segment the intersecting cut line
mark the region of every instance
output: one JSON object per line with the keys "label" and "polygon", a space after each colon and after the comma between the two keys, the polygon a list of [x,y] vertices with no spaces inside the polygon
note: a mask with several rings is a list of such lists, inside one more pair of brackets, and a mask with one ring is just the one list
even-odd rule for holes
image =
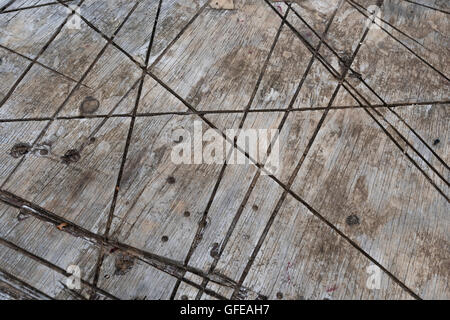
{"label": "intersecting cut line", "polygon": [[[154,268],[178,279],[188,284],[193,285],[190,281],[182,276],[183,273],[190,272],[202,278],[207,278],[211,281],[222,286],[231,287],[235,286],[235,281],[219,273],[207,274],[200,269],[189,266],[184,266],[181,262],[150,252],[132,246],[124,243],[105,238],[103,235],[92,232],[38,205],[24,199],[10,192],[0,189],[0,201],[9,206],[22,210],[32,217],[56,227],[65,224],[60,232],[65,232],[75,237],[83,240],[98,247],[102,247],[108,250],[114,249],[118,249],[138,259],[148,265]],[[220,295],[209,289],[208,294],[213,296],[220,297]]]}
{"label": "intersecting cut line", "polygon": [[[136,115],[138,110],[145,79],[145,71],[143,69],[133,111],[126,140],[122,159],[117,178],[116,185],[114,189],[113,199],[112,199],[104,234],[105,239],[109,239],[110,230],[113,219],[122,179],[123,173],[127,159],[128,154],[133,134],[134,127],[136,119]],[[147,69],[149,62],[157,27],[159,17],[161,10],[163,0],[159,0],[155,18],[151,35],[146,54],[145,63],[145,69]],[[94,277],[94,284],[97,285],[98,279],[105,256],[103,249],[100,252]]]}
{"label": "intersecting cut line", "polygon": [[[157,82],[167,90],[192,111],[194,112],[213,129],[217,131],[228,141],[228,137],[227,137],[222,133],[207,119],[203,116],[198,114],[196,110],[186,101],[178,94],[162,81],[151,72],[147,70],[147,74],[149,75]],[[245,155],[249,159],[250,159],[259,170],[264,170],[264,168],[262,167],[243,150],[235,147],[237,149]],[[311,46],[288,22],[285,23],[292,29],[296,31],[295,32],[310,51],[311,51]],[[330,69],[327,65],[327,63],[320,55],[316,55],[319,61],[326,66],[329,71],[336,76]],[[268,173],[269,177],[275,180],[279,185],[284,186],[276,177],[272,176]],[[127,55],[133,62],[140,66],[140,65],[134,58],[129,55]],[[418,166],[408,154],[408,158],[415,163],[416,167]],[[297,196],[294,196],[298,199],[302,199],[302,203],[306,203],[304,200]],[[274,10],[279,15],[278,11],[269,4]],[[421,170],[422,173],[426,174]],[[113,45],[115,43],[112,41]],[[292,193],[294,192],[288,190]],[[374,263],[376,262],[374,259]],[[346,80],[343,81],[346,82]]]}
{"label": "intersecting cut line", "polygon": [[[434,150],[402,117],[389,107],[382,97],[377,93],[375,91],[363,78],[358,78],[387,108],[403,123],[407,126],[410,131],[417,137],[434,156],[444,165],[447,170],[449,170],[449,166]],[[357,1],[349,0],[345,0],[348,2],[356,9],[362,14],[364,14],[354,5],[356,5],[367,11],[368,10],[355,2]],[[401,43],[401,41],[397,39],[391,34],[384,29],[383,29],[388,35],[396,40],[396,41]],[[448,186],[448,183],[445,178],[440,178],[445,181],[446,181]],[[381,19],[384,22],[390,25],[389,23]],[[415,54],[416,56],[420,58],[418,54]],[[422,155],[421,158],[425,158]],[[402,31],[396,30],[400,32]],[[354,2],[355,4],[351,3]]]}
{"label": "intersecting cut line", "polygon": [[[167,90],[179,100],[192,111],[194,112],[213,129],[220,132],[211,122],[201,115],[197,113],[197,111],[179,95],[157,77],[151,72],[147,70],[147,74],[149,75],[157,82]],[[289,22],[286,21],[286,23],[299,37],[309,50],[313,52],[310,45]],[[109,41],[123,52],[136,64],[141,67],[142,67],[137,61],[116,44],[112,40],[105,36]],[[259,165],[244,151],[242,149],[236,148],[240,151],[255,164],[256,167],[261,170],[265,170]],[[329,71],[336,76],[330,69],[327,65],[327,62],[319,55],[317,55],[318,60],[323,64],[324,64]],[[408,159],[414,163],[416,167],[420,168],[409,155],[408,154]],[[278,11],[269,3],[268,3],[277,14],[280,15]],[[423,172],[430,182],[432,180],[421,170],[422,174]],[[442,195],[443,193],[439,188],[438,190]],[[223,137],[228,140],[228,138],[222,134]],[[88,22],[88,25],[92,26],[93,25]],[[82,18],[86,23],[86,19]],[[348,82],[345,79],[344,82]],[[338,58],[343,59],[338,56]],[[435,187],[437,185],[433,184]]]}
{"label": "intersecting cut line", "polygon": [[[381,101],[383,106],[387,108],[403,123],[408,127],[411,131],[424,145],[438,160],[449,171],[449,166],[413,128],[399,115],[393,110],[392,110],[390,105],[386,103],[378,93],[363,79],[359,78],[360,81]],[[392,125],[380,114],[379,114],[387,124],[388,123],[397,133],[413,150],[439,177],[445,183],[449,186],[449,183],[429,162],[422,154],[418,152],[404,136]],[[308,26],[310,30],[317,34],[297,12],[293,9],[294,13]],[[365,105],[371,108],[375,106],[369,104],[369,102],[364,97],[365,103],[360,103],[360,107],[364,107]],[[327,46],[338,59],[342,60],[336,52],[332,47],[327,45]],[[362,96],[359,91],[354,88],[346,79],[345,81],[358,95]],[[396,40],[401,43],[401,41],[397,39],[391,34],[385,30],[390,36]],[[362,14],[365,15],[356,7],[351,3],[349,3]],[[350,70],[354,73],[356,73],[351,67],[350,66]],[[348,2],[353,0],[345,0]],[[330,64],[330,68],[333,69],[331,65]]]}
{"label": "intersecting cut line", "polygon": [[[0,8],[0,14],[4,14],[9,13],[21,11],[25,10],[38,8],[52,5],[56,5],[60,3],[58,2],[47,2],[49,3],[45,3],[32,6],[20,7],[8,10],[3,10],[3,12]],[[65,3],[73,2],[75,0],[61,0]],[[13,0],[14,3],[15,0]]]}
{"label": "intersecting cut line", "polygon": [[[11,88],[0,102],[0,108],[3,106],[13,93],[21,82],[31,69],[33,66],[54,40],[60,33],[62,29],[66,24],[69,20],[72,15],[70,12],[65,19],[59,26],[46,43],[40,50],[36,56],[27,67]],[[80,4],[84,2],[86,0],[80,0]]]}
{"label": "intersecting cut line", "polygon": [[[401,151],[408,159],[423,175],[428,182],[449,202],[449,197],[445,193],[431,178],[409,154],[405,148],[401,146],[401,145],[393,136],[380,122],[370,111],[368,110],[372,108],[363,108],[366,113],[371,117],[382,130]],[[407,145],[410,148],[426,163],[429,164],[429,163],[401,134],[397,129],[388,122],[378,110],[374,109],[372,110],[384,120]],[[429,166],[438,176],[440,178],[448,185],[448,181],[443,178],[437,171],[435,168],[429,165]],[[351,91],[349,88],[346,88],[347,92],[359,103],[363,104]],[[367,102],[364,97],[357,93],[364,102]]]}
{"label": "intersecting cut line", "polygon": [[[239,220],[251,194],[253,191],[260,176],[261,171],[257,171],[253,178],[251,183],[233,219],[225,236],[220,245],[219,251],[212,264],[208,272],[213,272],[218,263],[233,232]],[[284,115],[278,127],[278,134],[271,142],[267,152],[267,157],[270,156],[272,145],[279,135],[295,102],[299,95],[305,81],[309,74],[315,60],[316,55],[312,55],[308,65],[300,81]],[[325,37],[341,5],[342,1],[341,1],[334,11],[328,22],[325,30],[321,36],[319,36],[320,41],[315,50],[315,53],[318,53]],[[198,292],[196,299],[201,299],[202,292]],[[202,288],[206,288],[207,283],[205,280]],[[241,290],[242,284],[236,286]],[[289,5],[288,10],[292,9]]]}
{"label": "intersecting cut line", "polygon": [[[328,114],[329,110],[333,103],[342,85],[342,80],[346,78],[347,73],[368,33],[369,29],[367,27],[351,58],[351,62],[345,65],[345,68],[341,76],[341,80],[338,84],[328,104],[328,107],[323,114],[315,130],[306,147],[300,160],[292,173],[286,186],[289,190],[291,188],[313,144],[321,129]],[[258,240],[257,244],[252,253],[233,293],[233,298],[235,298],[239,295],[240,288],[244,282],[258,254],[275,219],[278,215],[279,211],[287,196],[287,191],[284,191],[276,205]],[[336,10],[335,13],[341,8],[343,1],[340,1]],[[316,54],[319,52],[316,49]]]}
{"label": "intersecting cut line", "polygon": [[[69,20],[73,13],[69,13],[66,18],[39,52],[33,60],[12,87],[0,103],[0,108],[2,107],[13,93],[17,87],[29,71],[30,71],[34,64],[50,45],[53,41],[58,35],[62,29]],[[26,157],[22,157],[13,169],[8,175],[1,185],[0,188],[3,188],[12,176],[21,165]],[[75,89],[77,89],[84,79],[83,76],[77,83],[77,85],[73,89],[71,93],[54,114],[52,118],[56,117],[59,112],[64,106],[68,100]],[[34,146],[39,140],[46,131],[50,125],[53,119],[46,124],[45,128],[41,131],[39,135],[34,141],[32,145]],[[79,3],[80,6],[85,0],[81,0]],[[90,67],[86,74],[90,71]],[[101,56],[97,56],[98,59]]]}
{"label": "intersecting cut line", "polygon": [[[384,107],[388,109],[391,112],[410,130],[422,143],[438,160],[447,170],[450,170],[448,165],[435,151],[419,134],[416,130],[409,125],[406,120],[395,111],[391,106],[387,104],[384,100],[363,78],[359,80],[382,102]],[[414,147],[412,148],[419,156],[438,176],[441,174],[433,168],[427,159],[417,150]],[[406,138],[401,135],[398,130],[383,117],[384,122],[385,121],[396,130],[397,134],[407,143],[412,146]],[[449,185],[448,181],[443,177],[439,176],[447,185]],[[369,102],[364,97],[364,103]],[[358,96],[361,93],[357,92]]]}
{"label": "intersecting cut line", "polygon": [[[79,12],[72,9],[66,4],[60,0],[56,0],[63,6],[72,10],[72,14],[76,15],[92,29],[108,42],[108,44],[111,44],[126,56],[138,67],[145,70],[146,66],[140,63],[129,53],[114,41],[115,36],[109,37],[109,36],[105,34],[92,23],[81,14]],[[136,5],[140,4],[140,2],[136,1],[135,5]],[[79,6],[81,5],[80,3]]]}
{"label": "intersecting cut line", "polygon": [[[45,259],[40,257],[9,241],[1,237],[0,238],[0,244],[1,244],[19,253],[56,272],[66,277],[73,276],[62,268]],[[80,278],[81,283],[82,283],[98,293],[103,295],[113,300],[118,300],[120,299],[104,290],[92,285],[89,281]]]}
{"label": "intersecting cut line", "polygon": [[[88,75],[106,51],[110,43],[111,42],[107,42],[102,49],[97,55],[94,60],[82,76],[75,86],[74,86],[69,94],[58,108],[54,113],[51,118],[46,124],[32,144],[32,147],[43,137],[54,120],[60,112],[66,105],[69,101],[72,96],[79,88]],[[26,157],[22,157],[13,170],[9,173],[7,177],[3,182],[0,188],[3,188],[16,171],[21,165]],[[117,29],[113,35],[112,39],[116,36],[132,13],[136,9],[137,5],[135,5],[130,11],[122,23]],[[68,20],[75,10],[71,12],[62,25],[58,32],[59,32]],[[81,0],[79,4],[81,5],[85,0]]]}
{"label": "intersecting cut line", "polygon": [[[146,73],[162,86],[184,104],[192,111],[202,118],[210,127],[218,131],[218,129],[208,120],[200,114],[178,94],[149,70],[147,69],[138,62],[128,53],[113,41],[115,40],[105,35],[90,22],[77,12],[73,12],[76,14],[89,26],[92,28],[108,41],[122,52],[134,63],[139,67],[146,71]],[[288,25],[305,45],[327,69],[334,77],[340,81],[340,74],[319,54],[314,52],[314,49],[308,41],[286,20],[286,25]],[[254,162],[259,169],[264,171],[265,169],[256,163],[255,159],[251,159],[248,153],[237,147],[243,154],[253,162]],[[316,36],[320,37],[314,29],[310,27],[308,23],[297,13],[297,15],[300,19]],[[339,60],[345,64],[344,60],[330,47],[326,41],[323,43],[336,55]],[[283,16],[266,0],[264,0],[276,12],[283,20]],[[359,92],[344,78],[344,82],[348,84],[354,91]],[[222,136],[228,141],[229,139],[222,132]],[[434,167],[430,167],[433,171],[437,172],[437,171]],[[399,133],[398,133],[402,139],[407,140]],[[349,71],[355,72],[350,66]],[[423,158],[423,156],[418,153],[419,157]],[[442,176],[438,173],[438,175],[442,180]],[[289,8],[291,4],[287,4]],[[444,193],[439,190],[442,195]],[[68,6],[62,3],[64,6]],[[370,103],[368,107],[371,107]],[[418,152],[414,149],[416,153]],[[427,164],[429,163],[425,160]],[[390,123],[386,120],[387,123]]]}
{"label": "intersecting cut line", "polygon": [[[448,185],[448,183],[438,172],[409,142],[397,129],[386,120],[382,114],[377,111],[359,91],[355,88],[344,78],[343,82],[346,84],[354,91],[363,99],[365,104],[361,103],[348,88],[344,84],[344,87],[349,94],[352,95],[364,110],[367,111],[368,108],[372,109],[399,135],[401,139],[405,141],[405,142],[431,169],[433,171]],[[448,198],[445,194],[418,165],[408,154],[408,159],[413,162],[416,167],[423,173],[428,181],[432,182],[432,184],[438,191],[442,195],[448,200]],[[339,73],[324,59],[319,55],[321,59],[319,59],[324,66],[334,77],[339,79]],[[305,44],[309,50],[311,50],[308,42],[301,35],[292,25],[288,24],[294,32]],[[400,149],[405,154],[405,150],[401,148],[399,143],[394,139],[392,135],[388,135],[395,143]],[[342,61],[342,59],[325,41],[325,43],[339,60]],[[296,15],[316,34],[315,30],[310,27],[304,19],[302,19],[300,15]],[[362,82],[375,94],[379,97],[371,87],[369,87],[365,81],[361,79]],[[380,98],[380,99],[386,106],[386,103]],[[276,13],[280,16],[278,12],[273,8]],[[351,70],[354,72],[350,66],[349,70]],[[296,11],[293,9],[294,13]],[[419,135],[416,133],[417,137]],[[377,122],[380,126],[379,122]]]}
{"label": "intersecting cut line", "polygon": [[0,281],[5,283],[24,294],[34,299],[45,300],[54,300],[54,299],[36,288],[6,271],[0,268]]}
{"label": "intersecting cut line", "polygon": [[[328,71],[337,79],[341,82],[345,83],[363,99],[364,104],[358,100],[358,102],[361,106],[366,105],[381,117],[396,133],[427,165],[432,171],[436,173],[438,177],[448,185],[449,183],[429,162],[421,153],[417,151],[415,147],[394,127],[385,117],[374,108],[371,105],[367,99],[350,83],[346,79],[341,77],[334,67],[319,54],[317,54],[319,60]],[[290,23],[286,22],[286,23],[294,32],[311,52],[313,52],[309,43]],[[442,190],[434,183],[432,184],[442,196],[448,200],[448,198]],[[337,58],[345,64],[342,58],[324,41],[327,46]],[[297,15],[315,34],[317,33],[301,16],[297,14]],[[420,169],[420,170],[426,177],[428,181],[432,182],[432,179],[426,174],[424,170]],[[421,167],[414,161],[412,157],[408,157],[409,160],[413,162],[416,167],[419,168]],[[271,4],[265,0],[273,9],[278,16],[281,16],[277,10],[273,8]],[[395,144],[400,147],[400,150],[405,154],[405,150],[401,148],[399,143],[395,141]],[[354,96],[348,88],[345,85],[344,87],[354,98]],[[395,140],[393,136],[388,134],[388,138]],[[363,82],[368,88],[374,92],[365,82]],[[350,65],[349,70],[353,71]],[[367,107],[363,109],[367,112]]]}
{"label": "intersecting cut line", "polygon": [[9,2],[4,5],[4,6],[0,8],[0,13],[1,13],[5,10],[17,0],[10,0]]}
{"label": "intersecting cut line", "polygon": [[419,3],[409,0],[401,0],[418,6],[419,6],[427,8],[433,10],[441,12],[445,14],[450,15],[450,12],[443,9],[438,8],[430,6],[425,4]]}
{"label": "intersecting cut line", "polygon": [[[61,117],[61,119],[74,119],[97,118],[103,118],[103,121],[97,126],[95,128],[85,140],[79,148],[80,154],[89,143],[90,139],[94,137],[100,129],[101,129],[108,119],[118,117],[144,117],[148,116],[137,113],[133,116],[132,112],[124,114],[114,114],[115,111],[134,89],[140,84],[143,77],[145,77],[145,74],[143,74],[142,78],[137,79],[134,83],[120,100],[110,111],[107,115],[83,115],[72,117]],[[180,31],[176,36],[157,57],[150,67],[147,69],[149,69],[157,63],[175,43],[187,29],[197,18],[201,14],[208,4],[206,1],[205,3],[192,18]],[[149,116],[160,115],[184,115],[189,113],[187,112],[162,112],[160,113],[153,114]]]}

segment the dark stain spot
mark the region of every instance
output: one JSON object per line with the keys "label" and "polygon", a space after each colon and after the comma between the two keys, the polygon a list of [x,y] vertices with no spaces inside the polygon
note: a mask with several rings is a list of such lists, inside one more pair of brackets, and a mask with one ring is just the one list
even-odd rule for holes
{"label": "dark stain spot", "polygon": [[92,144],[96,142],[96,138],[95,137],[91,137],[90,139],[89,137],[89,144]]}
{"label": "dark stain spot", "polygon": [[40,149],[42,150],[39,150],[40,155],[44,156],[48,155],[49,151],[48,153],[48,150],[44,149]]}
{"label": "dark stain spot", "polygon": [[15,158],[19,158],[27,154],[31,149],[32,148],[31,145],[30,145],[26,143],[18,143],[14,145],[10,151],[10,155]]}
{"label": "dark stain spot", "polygon": [[99,101],[93,97],[91,96],[89,96],[85,98],[81,104],[80,109],[81,113],[84,114],[91,114],[98,110],[99,106]]}
{"label": "dark stain spot", "polygon": [[162,236],[161,241],[163,242],[167,242],[168,240],[168,236]]}
{"label": "dark stain spot", "polygon": [[189,211],[185,211],[183,215],[185,216],[183,217],[190,217],[190,212]]}
{"label": "dark stain spot", "polygon": [[189,300],[187,296],[185,295],[183,295],[179,298],[181,298],[181,300]]}
{"label": "dark stain spot", "polygon": [[281,292],[277,292],[276,296],[278,300],[279,299],[283,299],[283,293]]}
{"label": "dark stain spot", "polygon": [[351,226],[355,225],[359,225],[360,223],[359,217],[355,215],[351,215],[347,217],[346,220],[347,225]]}
{"label": "dark stain spot", "polygon": [[268,297],[264,295],[258,294],[257,298],[254,300],[268,300]]}
{"label": "dark stain spot", "polygon": [[61,160],[64,162],[62,163],[68,164],[78,162],[81,158],[81,156],[78,150],[74,149],[70,149],[72,150],[68,150],[61,158]]}
{"label": "dark stain spot", "polygon": [[115,275],[124,275],[130,271],[134,265],[135,261],[134,257],[124,253],[119,253],[115,258]]}
{"label": "dark stain spot", "polygon": [[433,143],[434,146],[438,145],[440,143],[440,139],[435,139]]}
{"label": "dark stain spot", "polygon": [[252,206],[252,208],[255,212],[256,211],[260,208],[255,204]]}
{"label": "dark stain spot", "polygon": [[218,243],[214,243],[210,252],[211,257],[216,258],[219,256],[219,245]]}
{"label": "dark stain spot", "polygon": [[177,181],[176,180],[173,176],[169,176],[166,181],[167,181],[168,184],[173,184]]}
{"label": "dark stain spot", "polygon": [[105,280],[106,279],[109,279],[111,277],[108,275],[104,275]]}

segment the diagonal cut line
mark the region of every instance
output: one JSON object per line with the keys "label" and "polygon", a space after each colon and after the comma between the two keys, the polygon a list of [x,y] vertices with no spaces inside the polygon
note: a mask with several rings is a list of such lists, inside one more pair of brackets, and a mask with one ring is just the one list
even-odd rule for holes
{"label": "diagonal cut line", "polygon": [[[74,79],[42,63],[38,61],[35,61],[34,63],[54,73],[59,75],[72,82],[76,82],[78,81]],[[24,59],[29,60],[27,61],[33,62],[33,59],[16,51],[1,44],[0,43],[0,48],[1,48],[12,53],[13,54],[17,55]],[[91,89],[90,87],[84,84],[80,84],[83,86]]]}
{"label": "diagonal cut line", "polygon": [[[274,221],[278,214],[281,207],[287,196],[288,192],[284,191],[274,209],[260,237],[242,274],[234,291],[232,298],[237,298],[240,286],[243,284],[259,252]],[[329,110],[326,110],[323,115],[303,155],[292,174],[286,187],[290,189],[311,147],[314,142],[317,135],[321,128]],[[366,27],[362,37],[352,56],[351,61],[346,67],[342,75],[342,79],[344,79],[346,75],[369,31],[369,28]],[[330,100],[329,106],[331,106],[338,92],[342,85],[342,82],[340,82]],[[396,283],[401,283],[406,291],[414,296],[415,294],[399,280],[391,274],[390,276],[392,276],[397,279]],[[359,247],[359,251],[364,250]]]}
{"label": "diagonal cut line", "polygon": [[[83,240],[96,246],[115,250],[119,249],[138,259],[146,264],[151,266],[190,285],[200,288],[200,286],[183,277],[182,273],[187,271],[197,275],[203,278],[207,277],[211,281],[220,285],[228,287],[235,285],[235,281],[219,273],[207,274],[200,269],[188,266],[185,267],[182,263],[172,259],[150,252],[134,247],[124,243],[108,239],[99,234],[94,233],[39,206],[7,191],[0,189],[0,201],[12,207],[20,209],[37,219],[57,227],[64,223],[65,227],[61,231]],[[209,290],[205,293],[220,298],[224,298],[212,290]]]}
{"label": "diagonal cut line", "polygon": [[0,281],[5,283],[18,290],[22,293],[33,298],[37,300],[54,300],[54,299],[41,291],[22,280],[18,278],[6,271],[0,268]]}
{"label": "diagonal cut line", "polygon": [[[156,77],[151,73],[150,72],[151,77],[153,75],[153,77],[157,78]],[[177,97],[179,97],[179,95],[176,95],[176,92],[175,95]],[[168,88],[166,85],[166,89],[169,89],[171,88]],[[173,90],[168,90],[171,91],[174,93]],[[323,63],[322,60],[321,62]],[[281,185],[280,182],[279,184]],[[184,101],[183,99],[182,101]],[[275,178],[274,176],[273,178]],[[123,49],[122,48],[122,50],[123,50]],[[320,60],[320,59],[319,58],[319,60]],[[135,61],[135,63],[136,63],[136,62]],[[141,65],[141,67],[142,67],[142,66]],[[181,98],[181,97],[180,96],[180,98]],[[194,110],[195,110],[195,109],[194,108]]]}
{"label": "diagonal cut line", "polygon": [[[13,86],[7,93],[4,97],[0,102],[0,108],[3,106],[16,89],[21,82],[31,69],[33,66],[50,45],[53,41],[59,34],[72,15],[74,13],[73,12],[68,14],[68,15],[65,19],[59,26],[47,42],[41,49],[36,56],[21,75],[16,81]],[[86,0],[81,0],[80,3],[81,4]]]}
{"label": "diagonal cut line", "polygon": [[10,0],[9,2],[4,5],[4,6],[0,8],[0,13],[1,13],[5,10],[17,0]]}
{"label": "diagonal cut line", "polygon": [[[286,21],[286,25],[294,32],[305,45],[317,58],[322,64],[331,74],[332,76],[346,84],[361,96],[365,103],[386,122],[407,145],[427,164],[430,169],[436,173],[441,180],[448,185],[448,181],[442,177],[442,176],[416,149],[400,132],[385,119],[383,115],[374,108],[370,104],[345,78],[341,78],[339,74],[332,65],[331,65],[319,54],[315,53],[313,49],[311,49],[311,45],[290,23]],[[408,155],[408,160],[412,162],[440,194],[448,201],[449,200],[446,194],[441,190],[415,161],[413,158]],[[340,56],[324,41],[324,43],[343,64],[346,64]],[[399,149],[404,153],[406,152],[393,137],[391,134],[387,136],[392,139]],[[266,0],[264,0],[273,10],[277,15],[281,17],[278,11]],[[353,93],[344,85],[345,90],[354,97]],[[300,18],[303,22],[308,25],[301,17]],[[310,26],[309,29],[316,33]],[[354,72],[350,67],[350,71]],[[363,109],[367,111],[367,107]],[[384,129],[383,132],[387,132]]]}
{"label": "diagonal cut line", "polygon": [[[196,111],[197,113],[190,111],[179,111],[153,112],[137,113],[136,118],[145,118],[170,115],[179,115],[183,116],[201,114],[201,115],[214,114],[254,113],[282,113],[287,111],[292,112],[302,112],[326,110],[328,107],[301,107],[299,108],[279,108],[281,109],[273,108],[262,109],[236,110],[232,109]],[[392,108],[390,109],[408,106],[411,107],[425,107],[431,105],[437,106],[450,104],[450,100],[448,101],[435,101],[413,102],[401,102],[390,104],[377,104],[369,106],[363,104],[359,105],[351,105],[333,106],[328,109],[332,110],[358,109],[371,108],[377,109]],[[111,112],[107,114],[64,116],[58,116],[53,120],[70,120],[93,119],[125,118],[132,117],[131,113],[122,113],[112,114]],[[41,118],[22,118],[0,119],[0,123],[46,121],[52,120],[52,117],[43,117]],[[139,83],[141,79],[138,79],[135,83],[117,104],[119,105]],[[89,136],[87,140],[96,134],[100,128],[96,128]],[[80,148],[80,152],[84,148],[85,144]]]}
{"label": "diagonal cut line", "polygon": [[447,14],[447,15],[450,14],[450,12],[443,9],[438,8],[430,6],[425,4],[419,3],[409,0],[401,0],[418,6],[420,6],[433,10],[441,12]]}
{"label": "diagonal cut line", "polygon": [[[209,269],[209,272],[213,272],[216,267],[235,228],[240,218],[246,204],[260,176],[260,170],[254,176],[250,185],[235,215],[225,236],[220,245],[219,251],[212,264]],[[291,111],[293,106],[299,95],[304,83],[312,68],[315,59],[315,55],[312,55],[307,67],[298,85],[295,93],[291,100],[287,109],[278,127],[279,133],[283,128],[288,116]],[[319,51],[324,39],[329,30],[336,15],[342,3],[342,0],[334,11],[328,22],[324,33],[319,37],[320,41],[315,50],[316,54]],[[279,136],[275,136],[267,151],[267,157],[269,157],[271,152],[272,144]],[[200,299],[203,292],[202,291],[197,294],[196,300]],[[201,287],[206,288],[208,282],[204,280]],[[288,5],[288,10],[293,8]]]}
{"label": "diagonal cut line", "polygon": [[[102,56],[108,47],[111,41],[108,41],[97,55],[97,56],[74,87],[69,94],[55,112],[44,128],[43,128],[38,136],[32,144],[33,147],[44,135],[56,117],[59,113],[65,106],[68,102],[74,93],[78,90],[82,83],[99,60]],[[24,161],[25,157],[22,157],[14,168],[8,175],[6,179],[2,183],[1,187],[5,186],[8,181]],[[111,39],[113,39],[123,26],[124,24],[137,7],[137,2],[134,7],[130,11],[127,16],[121,24],[113,35]],[[65,22],[61,27],[62,28],[67,21],[75,12],[73,9],[72,12],[67,18]],[[79,4],[81,5],[85,0],[81,0]]]}
{"label": "diagonal cut line", "polygon": [[[339,79],[340,77],[335,74],[339,74],[325,59],[319,54],[315,53],[312,47],[288,21],[286,21],[286,25],[288,25],[297,35],[300,39],[305,45],[316,57],[322,64],[324,64],[328,70],[335,78]],[[145,67],[138,62],[128,53],[122,48],[118,45],[112,39],[105,35],[99,30],[90,22],[81,15],[77,14],[83,21],[97,32],[103,37],[110,42],[119,50],[125,54],[129,59],[139,67],[145,69]],[[182,100],[181,96],[177,94],[169,87],[158,78],[148,69],[146,73],[178,99],[187,106],[186,102]],[[411,146],[413,150],[417,153],[422,160],[426,162],[433,171],[447,184],[449,183],[444,179],[442,179],[442,175],[440,175],[434,167],[430,166],[428,161],[413,147]],[[324,40],[324,43],[337,57],[341,62],[345,63],[341,57],[335,53],[333,49]],[[208,120],[203,117],[201,118],[212,128],[217,130]],[[320,36],[298,15],[301,20],[320,38]],[[269,3],[273,10],[282,18],[281,14]],[[194,108],[188,106],[189,109],[193,110],[196,114],[201,115]],[[400,133],[398,133],[401,138],[408,144],[410,144]],[[344,79],[344,82],[348,84],[352,89],[356,91],[356,89]],[[439,188],[438,190],[441,194],[445,196],[445,195]],[[258,168],[263,170],[265,169],[258,166]],[[350,68],[350,71],[354,72],[355,71]],[[254,159],[249,159],[256,163]],[[386,119],[383,120],[390,124]],[[397,129],[391,125],[396,131]],[[373,106],[369,105],[370,109]],[[334,72],[329,70],[334,70]],[[330,65],[328,67],[326,65]],[[242,150],[239,151],[243,152]],[[249,157],[248,155],[245,156]],[[287,4],[289,6],[291,5]]]}

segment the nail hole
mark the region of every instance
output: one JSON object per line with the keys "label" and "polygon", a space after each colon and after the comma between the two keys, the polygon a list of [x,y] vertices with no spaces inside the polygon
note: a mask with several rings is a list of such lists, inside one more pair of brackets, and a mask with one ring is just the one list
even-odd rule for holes
{"label": "nail hole", "polygon": [[256,211],[260,208],[255,204],[252,206],[252,208],[255,212]]}
{"label": "nail hole", "polygon": [[184,213],[184,217],[190,217],[190,215],[191,215],[189,211],[185,211]]}
{"label": "nail hole", "polygon": [[183,295],[179,298],[181,298],[181,300],[189,300],[187,296],[185,295]]}
{"label": "nail hole", "polygon": [[277,292],[276,296],[278,300],[279,299],[283,299],[283,293],[281,292]]}
{"label": "nail hole", "polygon": [[161,239],[162,242],[167,242],[168,241],[168,237],[167,236],[163,236]]}
{"label": "nail hole", "polygon": [[440,143],[440,139],[435,139],[433,143],[434,147],[435,146]]}

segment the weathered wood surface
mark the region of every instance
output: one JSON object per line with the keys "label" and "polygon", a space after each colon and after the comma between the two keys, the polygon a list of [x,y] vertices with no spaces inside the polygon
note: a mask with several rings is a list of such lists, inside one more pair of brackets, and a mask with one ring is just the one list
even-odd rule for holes
{"label": "weathered wood surface", "polygon": [[[449,298],[449,248],[448,89],[448,8],[440,1],[426,2],[437,10],[404,1],[383,1],[380,28],[368,28],[365,8],[380,2],[367,0],[301,1],[289,5],[256,0],[234,0],[234,10],[218,10],[206,0],[81,1],[79,28],[71,28],[67,5],[79,2],[20,1],[0,1],[0,254],[0,299],[9,299],[355,299]],[[182,142],[175,133],[182,128],[193,134],[195,120],[201,122],[204,131],[211,125],[221,131],[232,129],[280,129],[280,166],[273,176],[265,176],[252,162],[240,165],[218,163],[176,164],[171,160],[171,150]],[[82,290],[72,290],[66,286],[68,265],[81,266]],[[380,274],[380,289],[370,289],[368,267]]]}

